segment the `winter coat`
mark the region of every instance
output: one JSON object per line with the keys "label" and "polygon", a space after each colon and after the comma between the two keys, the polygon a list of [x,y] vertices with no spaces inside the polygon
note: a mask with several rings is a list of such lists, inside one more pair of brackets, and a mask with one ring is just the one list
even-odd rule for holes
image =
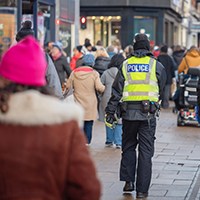
{"label": "winter coat", "polygon": [[46,59],[48,64],[46,75],[46,79],[48,86],[52,89],[54,93],[58,98],[63,99],[62,89],[60,84],[60,80],[59,79],[58,74],[54,65],[51,58],[50,58],[47,53],[46,55]]}
{"label": "winter coat", "polygon": [[189,51],[183,59],[178,68],[178,74],[181,74],[179,73],[184,72],[184,74],[187,74],[188,68],[191,67],[198,67],[200,64],[200,56],[199,51],[196,50],[196,49],[192,49],[194,50]]}
{"label": "winter coat", "polygon": [[78,54],[73,56],[71,60],[70,65],[72,72],[76,67],[76,62],[82,55],[82,54],[80,51]]}
{"label": "winter coat", "polygon": [[85,111],[85,115],[84,119],[85,121],[96,120],[97,114],[97,100],[95,92],[95,89],[100,92],[104,92],[105,88],[105,87],[101,82],[98,72],[91,68],[86,66],[82,66],[84,67],[80,67],[72,72],[67,82],[67,88],[69,88],[73,83],[74,92],[74,96],[75,102],[79,103],[84,109]]}
{"label": "winter coat", "polygon": [[180,50],[178,51],[174,51],[172,56],[174,59],[177,65],[176,69],[174,70],[178,70],[178,66],[179,66],[183,58],[185,51],[186,50]]}
{"label": "winter coat", "polygon": [[65,71],[66,73],[68,78],[70,76],[71,70],[71,69],[68,63],[66,58],[65,58],[63,54],[62,53],[61,57],[60,57],[57,59],[53,61],[57,71],[60,81],[61,84],[65,82]]}
{"label": "winter coat", "polygon": [[19,92],[11,95],[9,102],[9,109],[6,114],[0,113],[0,137],[4,139],[0,139],[0,175],[1,179],[0,184],[0,199],[18,200],[33,199],[57,200],[70,199],[87,200],[85,199],[99,200],[100,196],[100,184],[96,176],[95,169],[85,144],[85,139],[80,127],[82,123],[84,113],[81,107],[73,103],[69,104],[62,102],[56,98],[51,96],[45,95],[33,90],[23,92]]}
{"label": "winter coat", "polygon": [[162,64],[165,68],[166,73],[167,77],[166,85],[167,83],[167,85],[170,84],[171,86],[172,82],[172,78],[174,78],[175,77],[174,70],[175,67],[171,57],[169,55],[165,54],[162,54],[162,53],[158,56],[157,60],[162,63]]}
{"label": "winter coat", "polygon": [[[105,116],[105,109],[109,100],[111,96],[112,90],[112,85],[118,72],[118,68],[114,67],[113,67],[106,70],[101,77],[101,81],[104,86],[105,84],[105,89],[104,93],[99,96],[100,101],[99,108],[99,121],[100,121],[104,122]],[[121,120],[118,120],[118,124],[121,124]]]}
{"label": "winter coat", "polygon": [[[125,79],[122,70],[122,66],[121,66],[118,73],[112,86],[112,95],[107,105],[106,109],[106,113],[109,114],[114,115],[115,111],[116,112],[119,101],[121,100],[123,96],[123,92],[125,81]],[[140,110],[131,110],[127,109],[125,113],[124,111],[122,114],[122,119],[129,120],[133,120],[146,121],[148,116],[148,113],[144,113]],[[166,83],[166,74],[165,69],[161,63],[157,61],[156,62],[156,75],[158,82],[159,90],[160,94]],[[131,56],[137,57],[139,58],[148,56],[154,58],[153,54],[149,51],[141,49],[142,50],[137,50],[133,52],[132,52]],[[150,114],[150,118],[154,118],[155,117],[154,114]]]}
{"label": "winter coat", "polygon": [[100,77],[103,73],[107,68],[110,61],[110,58],[106,57],[100,57],[102,56],[98,57],[97,57],[95,61],[95,64],[93,68],[97,71],[98,71],[100,75]]}

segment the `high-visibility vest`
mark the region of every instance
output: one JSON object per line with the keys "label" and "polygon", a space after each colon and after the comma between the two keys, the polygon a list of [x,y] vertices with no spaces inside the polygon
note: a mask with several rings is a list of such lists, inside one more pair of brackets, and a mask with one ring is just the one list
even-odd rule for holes
{"label": "high-visibility vest", "polygon": [[140,58],[136,57],[132,57],[124,61],[122,69],[123,74],[125,78],[125,80],[123,92],[123,101],[140,101],[145,100],[154,101],[158,101],[159,93],[158,81],[156,75],[156,60],[147,56]]}

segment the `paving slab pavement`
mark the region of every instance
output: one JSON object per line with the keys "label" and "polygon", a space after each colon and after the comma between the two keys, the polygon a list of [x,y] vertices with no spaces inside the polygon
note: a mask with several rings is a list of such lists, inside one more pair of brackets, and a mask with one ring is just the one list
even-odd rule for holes
{"label": "paving slab pavement", "polygon": [[[177,127],[177,115],[172,112],[172,108],[162,110],[160,118],[157,122],[157,126],[155,147],[155,151],[153,159],[152,179],[149,192],[149,196],[145,200],[200,200],[200,173],[199,169],[200,163],[200,128],[187,126],[185,127]],[[105,147],[105,140],[106,136],[104,123],[96,121],[94,125],[93,137],[91,145],[89,148],[97,169],[97,172],[102,184],[102,193],[101,200],[134,200],[136,195],[135,191],[131,193],[126,193],[124,195],[122,189],[125,183],[119,181],[119,171],[121,155],[121,150],[114,147]]]}

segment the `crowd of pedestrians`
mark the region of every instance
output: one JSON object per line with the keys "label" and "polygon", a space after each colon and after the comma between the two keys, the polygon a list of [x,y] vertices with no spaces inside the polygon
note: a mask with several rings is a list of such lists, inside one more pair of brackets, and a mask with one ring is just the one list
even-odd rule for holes
{"label": "crowd of pedestrians", "polygon": [[[137,175],[137,197],[144,197],[148,195],[148,190],[151,178],[151,159],[153,155],[156,124],[155,114],[156,106],[153,111],[148,109],[144,112],[142,107],[150,102],[155,105],[159,100],[159,94],[162,101],[161,106],[166,110],[169,106],[169,101],[172,96],[178,110],[180,109],[177,103],[179,96],[178,90],[172,92],[172,85],[178,85],[179,77],[181,73],[187,74],[188,67],[198,67],[200,62],[200,50],[193,45],[188,51],[179,45],[170,48],[164,42],[158,46],[151,46],[146,35],[140,34],[135,37],[134,44],[120,50],[112,45],[105,48],[100,40],[93,46],[89,39],[85,39],[84,44],[74,47],[70,63],[67,61],[61,41],[49,42],[44,51],[34,38],[35,34],[30,21],[25,21],[16,36],[17,44],[12,46],[0,60],[0,135],[5,139],[0,141],[0,151],[5,153],[0,155],[0,163],[7,163],[0,166],[0,176],[9,180],[9,184],[0,183],[0,197],[11,198],[29,198],[33,193],[48,199],[49,194],[57,199],[88,199],[97,200],[100,196],[100,184],[96,176],[95,170],[87,148],[92,142],[93,123],[97,119],[105,124],[105,134],[101,136],[105,138],[105,146],[111,147],[122,148],[122,158],[120,172],[120,180],[125,182],[124,191],[133,191],[134,187],[136,167],[136,148],[139,143],[139,153]],[[3,175],[4,167],[8,167],[7,173]],[[120,109],[118,114],[119,105],[124,105]],[[14,192],[5,193],[8,189]],[[69,103],[65,102],[73,96]],[[137,139],[137,133],[141,136]],[[13,171],[13,166],[17,166]]]}

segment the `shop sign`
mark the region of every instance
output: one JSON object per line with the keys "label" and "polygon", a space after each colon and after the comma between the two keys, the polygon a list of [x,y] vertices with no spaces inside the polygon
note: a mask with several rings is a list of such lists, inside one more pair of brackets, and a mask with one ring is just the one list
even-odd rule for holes
{"label": "shop sign", "polygon": [[7,37],[3,37],[2,40],[3,43],[10,43],[11,42],[11,38]]}
{"label": "shop sign", "polygon": [[0,30],[0,36],[3,36],[4,35],[4,31],[2,30]]}
{"label": "shop sign", "polygon": [[180,8],[180,0],[173,0],[173,4],[178,7]]}
{"label": "shop sign", "polygon": [[191,31],[194,32],[200,32],[200,22],[192,22],[191,27]]}

